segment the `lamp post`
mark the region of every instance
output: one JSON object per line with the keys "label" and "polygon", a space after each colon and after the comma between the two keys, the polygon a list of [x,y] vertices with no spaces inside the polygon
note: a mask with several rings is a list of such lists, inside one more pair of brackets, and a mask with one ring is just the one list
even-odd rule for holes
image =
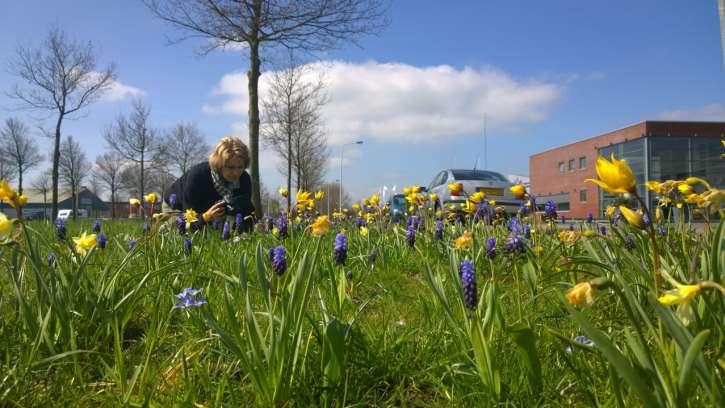
{"label": "lamp post", "polygon": [[343,155],[344,147],[348,145],[360,145],[364,143],[361,139],[357,141],[348,143],[341,145],[340,156],[340,163],[339,198],[339,211],[342,212],[342,205],[343,185],[343,177],[342,179],[343,171]]}

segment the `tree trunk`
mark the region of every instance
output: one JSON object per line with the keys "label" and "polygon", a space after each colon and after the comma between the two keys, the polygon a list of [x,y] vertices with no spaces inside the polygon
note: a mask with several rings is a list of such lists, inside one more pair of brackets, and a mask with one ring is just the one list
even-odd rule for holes
{"label": "tree trunk", "polygon": [[[18,168],[18,194],[22,195],[23,191],[22,182],[23,184],[23,170],[22,165],[19,165]],[[16,210],[17,214],[17,218],[22,218],[22,207],[18,206]]]}
{"label": "tree trunk", "polygon": [[255,217],[261,217],[264,213],[261,202],[260,187],[259,160],[259,131],[260,125],[258,91],[258,85],[260,74],[259,43],[258,39],[259,35],[259,21],[262,11],[262,0],[255,0],[253,4],[253,9],[254,15],[250,29],[250,41],[248,41],[250,49],[250,64],[248,74],[249,114],[249,144],[251,159],[250,167],[252,186],[252,202],[255,208]]}
{"label": "tree trunk", "polygon": [[55,134],[52,169],[52,190],[51,219],[54,220],[57,218],[58,206],[58,190],[59,168],[60,146],[61,132],[61,126],[64,114],[61,112],[58,117]]}
{"label": "tree trunk", "polygon": [[140,195],[139,199],[141,204],[140,203],[141,216],[142,220],[145,220],[144,194],[144,153],[142,150],[141,154],[140,169],[141,170],[140,177]]}
{"label": "tree trunk", "polygon": [[111,219],[115,219],[115,189],[111,189]]}

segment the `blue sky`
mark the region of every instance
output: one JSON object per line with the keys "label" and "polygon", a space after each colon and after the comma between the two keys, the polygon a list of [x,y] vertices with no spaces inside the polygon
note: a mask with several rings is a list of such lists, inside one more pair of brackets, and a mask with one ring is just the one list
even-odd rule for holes
{"label": "blue sky", "polygon": [[[647,119],[725,120],[725,79],[716,0],[681,1],[677,0],[588,2],[574,1],[501,1],[395,1],[389,12],[390,26],[378,35],[361,39],[361,48],[348,44],[319,56],[320,63],[310,65],[329,81],[330,103],[323,112],[328,127],[331,158],[328,180],[338,179],[340,144],[361,139],[364,145],[345,148],[344,183],[355,199],[373,192],[381,186],[427,184],[442,167],[471,167],[483,153],[482,127],[484,112],[487,118],[488,168],[507,174],[528,174],[528,155]],[[168,46],[166,36],[174,37],[174,29],[154,18],[139,1],[68,0],[37,2],[4,1],[0,22],[0,62],[7,63],[18,44],[37,45],[53,23],[73,38],[92,41],[101,52],[101,63],[115,62],[119,81],[113,93],[90,107],[86,116],[65,124],[64,132],[81,140],[90,159],[106,150],[101,133],[117,114],[127,112],[132,96],[141,96],[152,107],[152,123],[162,131],[181,121],[195,121],[212,144],[221,136],[234,133],[246,138],[246,55],[240,50],[221,51],[202,57],[193,52],[200,42],[190,41]],[[272,152],[261,153],[262,180],[271,190],[282,184]],[[14,103],[0,94],[0,120],[16,115],[34,126],[39,115],[10,109]],[[18,79],[1,70],[0,90],[8,90]],[[45,152],[50,148],[47,139],[39,139]],[[274,69],[267,63],[262,71]]]}

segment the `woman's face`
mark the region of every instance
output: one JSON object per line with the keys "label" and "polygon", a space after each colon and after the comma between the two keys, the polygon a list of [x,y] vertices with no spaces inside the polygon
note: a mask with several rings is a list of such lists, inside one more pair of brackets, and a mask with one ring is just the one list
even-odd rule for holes
{"label": "woman's face", "polygon": [[230,157],[221,168],[221,174],[224,179],[230,182],[234,182],[239,180],[244,169],[243,162],[240,157]]}

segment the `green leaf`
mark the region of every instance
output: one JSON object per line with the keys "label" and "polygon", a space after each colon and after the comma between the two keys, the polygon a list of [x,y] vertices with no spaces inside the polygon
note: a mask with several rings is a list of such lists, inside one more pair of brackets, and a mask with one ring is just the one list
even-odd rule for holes
{"label": "green leaf", "polygon": [[701,351],[710,333],[710,330],[703,330],[698,334],[690,344],[689,348],[687,350],[680,369],[680,373],[678,381],[678,387],[680,395],[687,396],[691,378],[692,370],[695,360],[701,356]]}
{"label": "green leaf", "polygon": [[540,361],[536,352],[536,343],[537,337],[533,330],[527,325],[521,322],[510,327],[509,331],[513,334],[514,340],[518,347],[518,351],[524,363],[527,370],[527,377],[533,393],[538,394],[542,389],[542,375]]}

